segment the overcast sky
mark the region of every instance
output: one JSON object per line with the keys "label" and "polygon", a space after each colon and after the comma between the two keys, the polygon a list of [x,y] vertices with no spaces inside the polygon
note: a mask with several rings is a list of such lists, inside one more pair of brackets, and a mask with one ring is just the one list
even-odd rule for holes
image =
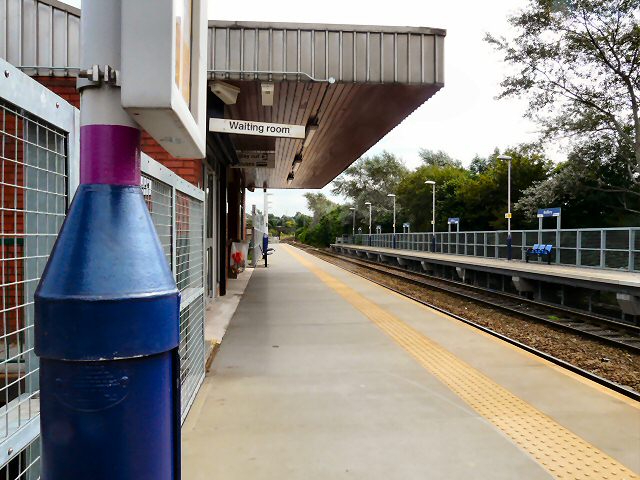
{"label": "overcast sky", "polygon": [[[526,4],[526,0],[493,0],[489,1],[465,0],[450,1],[434,0],[396,0],[392,2],[377,0],[366,2],[343,0],[325,0],[319,3],[310,3],[297,0],[281,0],[274,2],[247,0],[236,2],[209,0],[209,17],[222,20],[247,20],[435,27],[447,29],[445,44],[445,87],[441,90],[372,148],[369,154],[387,150],[401,157],[410,168],[419,164],[417,152],[421,148],[445,151],[465,164],[469,163],[475,154],[487,155],[496,147],[512,146],[536,138],[536,126],[523,119],[527,103],[517,100],[495,100],[505,68],[498,55],[482,40],[485,33],[503,34],[508,32],[507,16]],[[297,211],[308,211],[303,196],[304,190],[273,190],[272,213],[292,215]],[[264,196],[261,191],[247,194],[247,211],[255,203],[262,210]],[[79,1],[68,1],[77,6]],[[329,194],[330,187],[322,190]]]}
{"label": "overcast sky", "polygon": [[[369,154],[387,150],[401,157],[410,168],[419,164],[418,149],[423,148],[445,151],[467,165],[476,154],[487,155],[496,147],[514,145],[535,138],[536,126],[522,118],[527,103],[513,100],[495,101],[505,69],[498,55],[482,40],[486,32],[501,34],[508,32],[507,15],[527,3],[523,0],[493,0],[489,1],[465,0],[452,1],[432,0],[396,0],[392,2],[377,0],[366,2],[338,0],[327,0],[314,4],[290,0],[268,3],[255,0],[245,0],[239,3],[210,0],[210,18],[230,20],[254,20],[438,27],[446,29],[445,52],[445,87],[405,120],[370,150]],[[273,213],[292,215],[297,211],[307,211],[302,190],[285,191],[277,189],[272,197]],[[263,204],[262,191],[247,195],[247,209],[254,203],[261,209]]]}

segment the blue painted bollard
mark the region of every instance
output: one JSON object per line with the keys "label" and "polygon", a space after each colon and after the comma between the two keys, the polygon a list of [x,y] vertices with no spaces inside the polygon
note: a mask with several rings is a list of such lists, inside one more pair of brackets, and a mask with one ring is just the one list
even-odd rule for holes
{"label": "blue painted bollard", "polygon": [[88,184],[80,186],[52,253],[35,296],[35,349],[40,361],[42,460],[42,480],[90,479],[95,480],[175,480],[180,478],[180,414],[178,345],[179,341],[179,294],[139,187]]}

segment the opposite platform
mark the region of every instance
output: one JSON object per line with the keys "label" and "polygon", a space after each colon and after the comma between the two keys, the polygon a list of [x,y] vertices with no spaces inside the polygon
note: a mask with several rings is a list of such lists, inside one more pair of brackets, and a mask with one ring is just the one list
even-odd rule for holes
{"label": "opposite platform", "polygon": [[270,268],[256,269],[183,430],[183,475],[186,480],[219,478],[236,479],[477,479],[638,478],[632,471],[640,471],[640,405],[485,334],[289,246],[281,245],[270,259]]}
{"label": "opposite platform", "polygon": [[400,249],[343,244],[331,244],[332,249],[339,251],[350,251],[418,261],[471,269],[480,271],[521,277],[536,280],[541,280],[553,283],[570,284],[580,287],[627,293],[634,295],[640,295],[640,273],[618,270],[550,264],[534,261],[528,263],[518,260],[511,260],[450,254],[435,253]]}

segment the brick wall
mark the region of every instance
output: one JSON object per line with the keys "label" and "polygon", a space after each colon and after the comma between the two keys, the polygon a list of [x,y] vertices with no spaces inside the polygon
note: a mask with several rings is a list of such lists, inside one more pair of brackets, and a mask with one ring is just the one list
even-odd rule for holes
{"label": "brick wall", "polygon": [[[152,138],[147,133],[143,131],[141,148],[143,152],[164,165],[183,178],[199,188],[203,188],[202,168],[202,164],[201,160],[195,159],[178,159],[172,156],[165,150]],[[76,89],[76,79],[69,77],[61,77],[37,76],[34,79],[54,92],[76,107],[80,109],[80,97],[79,93]]]}

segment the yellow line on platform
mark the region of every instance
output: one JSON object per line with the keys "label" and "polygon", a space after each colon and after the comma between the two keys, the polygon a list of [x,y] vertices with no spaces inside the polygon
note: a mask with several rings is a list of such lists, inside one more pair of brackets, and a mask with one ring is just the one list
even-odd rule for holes
{"label": "yellow line on platform", "polygon": [[636,479],[640,477],[619,462],[559,424],[549,417],[492,380],[433,341],[325,271],[289,247],[282,248],[369,319],[417,360],[419,364],[437,378],[479,414],[500,430],[541,465],[554,477],[560,479]]}

